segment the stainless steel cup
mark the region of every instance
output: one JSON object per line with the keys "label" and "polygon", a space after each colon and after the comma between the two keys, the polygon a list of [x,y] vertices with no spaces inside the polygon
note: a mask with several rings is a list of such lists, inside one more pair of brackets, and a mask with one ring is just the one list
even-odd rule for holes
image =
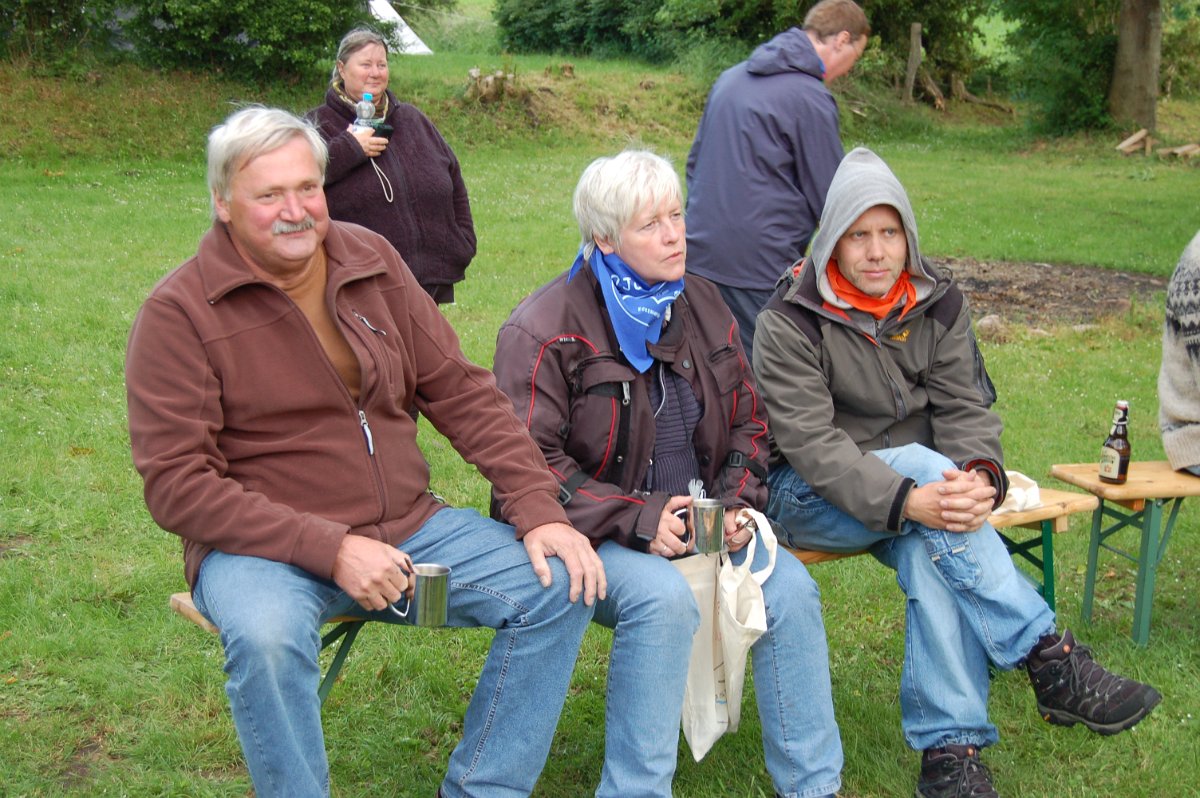
{"label": "stainless steel cup", "polygon": [[448,566],[430,563],[418,563],[413,565],[413,572],[410,576],[414,583],[414,594],[412,600],[407,600],[403,612],[392,605],[392,612],[403,618],[409,618],[414,625],[424,627],[434,627],[443,626],[447,623],[448,600],[448,588],[451,570]]}
{"label": "stainless steel cup", "polygon": [[689,534],[695,542],[695,552],[700,553],[716,553],[724,550],[724,505],[722,500],[710,498],[695,498],[688,508],[687,525]]}

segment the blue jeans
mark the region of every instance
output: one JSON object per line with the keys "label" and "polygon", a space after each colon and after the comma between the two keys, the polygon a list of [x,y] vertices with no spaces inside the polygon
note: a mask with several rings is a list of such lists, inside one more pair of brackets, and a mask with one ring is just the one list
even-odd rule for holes
{"label": "blue jeans", "polygon": [[[614,629],[606,703],[606,746],[604,770],[597,796],[646,797],[670,796],[678,749],[684,684],[698,612],[685,579],[668,561],[607,542],[598,549],[608,580],[608,597],[596,607],[595,621]],[[783,552],[764,588],[768,629],[750,650],[767,768],[777,791],[787,798],[814,798],[838,791],[843,755],[832,703],[827,649],[817,587],[799,560]],[[759,545],[756,567],[764,566],[766,554]],[[740,563],[744,552],[732,556]]]}
{"label": "blue jeans", "polygon": [[[512,527],[482,518],[474,511],[449,508],[439,511],[399,547],[417,562],[436,562],[452,567],[447,625],[465,627],[488,626],[497,630],[465,717],[463,738],[451,755],[441,790],[445,798],[526,796],[532,791],[548,753],[583,634],[593,609],[567,599],[569,580],[561,561],[552,558],[553,586],[543,589],[532,571],[524,546],[515,540]],[[259,798],[328,796],[330,787],[317,692],[319,677],[319,629],[323,621],[342,614],[395,623],[405,623],[388,611],[366,612],[335,584],[293,566],[265,559],[214,552],[204,559],[193,595],[197,608],[219,628],[226,657],[227,691],[237,732]]]}
{"label": "blue jeans", "polygon": [[[988,719],[989,662],[1006,671],[1021,663],[1041,636],[1055,631],[1055,616],[1035,589],[1016,569],[1001,539],[989,523],[975,533],[953,533],[906,521],[899,535],[867,529],[861,522],[821,498],[787,465],[775,467],[769,475],[770,497],[767,512],[782,539],[795,547],[831,551],[866,550],[897,573],[897,582],[906,596],[906,635],[900,694],[903,731],[908,745],[918,750],[950,744],[990,745],[998,740],[998,732]],[[872,452],[899,473],[922,485],[942,480],[942,471],[955,466],[950,460],[922,445],[911,445]]]}

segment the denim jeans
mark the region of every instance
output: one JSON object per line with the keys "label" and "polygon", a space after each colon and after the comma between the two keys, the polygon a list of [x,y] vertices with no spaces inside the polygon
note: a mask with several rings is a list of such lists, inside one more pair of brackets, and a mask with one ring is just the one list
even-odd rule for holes
{"label": "denim jeans", "polygon": [[[569,580],[562,562],[552,557],[553,586],[543,589],[534,574],[523,545],[516,541],[511,527],[483,518],[473,511],[447,508],[438,512],[399,547],[417,562],[436,562],[452,567],[447,625],[463,627],[488,626],[497,630],[465,717],[463,738],[451,755],[441,790],[445,798],[526,796],[532,791],[548,753],[583,634],[593,609],[567,599]],[[330,789],[317,692],[319,677],[319,628],[324,620],[340,615],[354,615],[392,623],[405,623],[389,611],[366,612],[335,584],[294,566],[259,558],[214,552],[204,559],[193,595],[198,609],[219,628],[226,656],[227,690],[234,721],[257,795],[261,798],[327,796]]]}
{"label": "denim jeans", "polygon": [[[988,719],[989,662],[1005,671],[1021,663],[1041,636],[1055,631],[1055,616],[1030,583],[1017,571],[1001,539],[989,523],[975,533],[953,533],[906,521],[899,535],[867,529],[860,521],[822,499],[788,465],[776,466],[769,475],[770,497],[767,512],[780,536],[796,547],[840,552],[866,550],[897,573],[897,582],[906,596],[906,633],[900,697],[903,730],[908,744],[918,750],[950,744],[988,745],[997,742],[998,732]],[[941,480],[943,470],[955,467],[950,460],[922,445],[911,445],[872,452],[899,473],[922,485]]]}
{"label": "denim jeans", "polygon": [[[686,581],[668,561],[607,542],[598,549],[608,577],[608,597],[596,606],[595,621],[614,629],[606,703],[606,748],[604,769],[597,797],[670,796],[678,749],[684,684],[698,612]],[[764,586],[768,630],[750,649],[767,768],[777,792],[787,798],[814,798],[838,791],[843,754],[833,711],[826,643],[817,587],[800,562],[784,552]],[[759,544],[754,567],[765,565],[766,553]],[[740,563],[745,553],[732,555]]]}

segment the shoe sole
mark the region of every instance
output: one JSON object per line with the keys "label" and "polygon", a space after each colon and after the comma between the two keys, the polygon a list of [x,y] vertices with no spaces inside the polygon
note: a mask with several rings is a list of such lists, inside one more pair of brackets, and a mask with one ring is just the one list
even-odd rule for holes
{"label": "shoe sole", "polygon": [[1093,732],[1106,736],[1114,735],[1132,728],[1150,713],[1161,701],[1161,695],[1154,691],[1146,705],[1129,717],[1110,724],[1102,724],[1063,710],[1049,709],[1038,703],[1038,709],[1042,718],[1051,724],[1069,727],[1081,723]]}

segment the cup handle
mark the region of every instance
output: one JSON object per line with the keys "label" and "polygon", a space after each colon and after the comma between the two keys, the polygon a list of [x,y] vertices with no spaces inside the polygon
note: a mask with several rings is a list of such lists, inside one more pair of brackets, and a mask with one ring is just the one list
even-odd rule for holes
{"label": "cup handle", "polygon": [[681,539],[685,546],[690,545],[691,537],[691,530],[687,528],[687,520],[688,508],[684,507],[673,512],[673,515],[685,521],[685,534]]}
{"label": "cup handle", "polygon": [[405,618],[406,619],[411,609],[411,600],[406,596],[401,597],[405,600],[406,606],[403,612],[398,609],[395,604],[389,604],[388,608],[392,613],[401,618]]}

